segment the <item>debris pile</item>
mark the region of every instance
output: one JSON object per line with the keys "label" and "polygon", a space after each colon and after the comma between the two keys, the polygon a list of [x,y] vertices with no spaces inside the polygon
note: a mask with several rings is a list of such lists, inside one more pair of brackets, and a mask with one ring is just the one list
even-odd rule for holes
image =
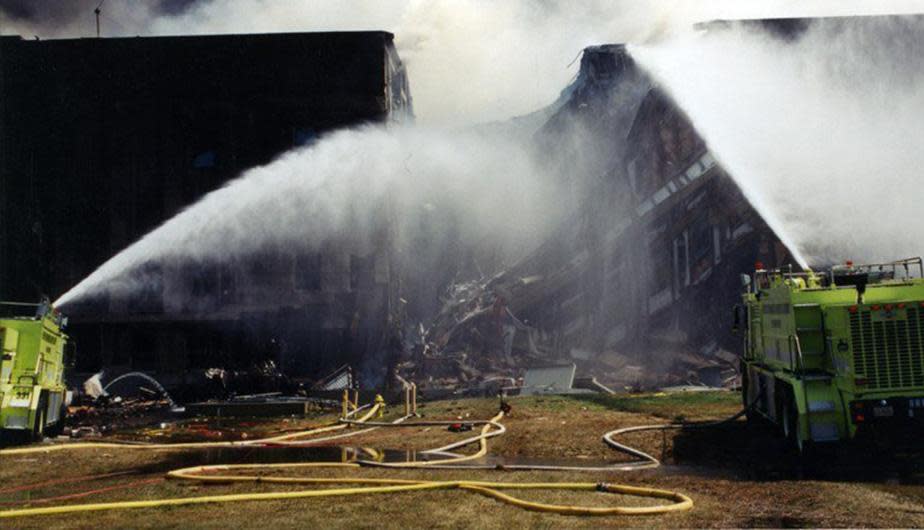
{"label": "debris pile", "polygon": [[409,359],[399,364],[398,371],[405,379],[416,381],[423,388],[435,388],[474,389],[487,392],[516,384],[522,367],[542,360],[544,356],[535,346],[535,330],[520,320],[508,308],[506,299],[491,288],[491,282],[477,280],[451,284],[442,299],[442,308],[427,328],[420,324],[417,340]]}
{"label": "debris pile", "polygon": [[525,386],[523,380],[530,368],[575,365],[574,387],[599,392],[650,390],[667,386],[687,385],[731,388],[737,385],[736,356],[711,344],[699,351],[684,351],[681,343],[670,341],[662,346],[664,350],[633,355],[610,350],[594,351],[563,347],[556,343],[556,337],[517,315],[521,311],[526,312],[533,300],[547,296],[544,291],[557,285],[554,279],[536,275],[514,278],[508,272],[491,278],[451,284],[443,297],[441,310],[427,328],[421,324],[410,357],[398,366],[399,377],[416,381],[422,389],[442,389],[470,395],[493,395],[505,389]]}
{"label": "debris pile", "polygon": [[76,438],[99,436],[110,432],[143,426],[171,416],[171,401],[159,395],[145,395],[135,398],[128,398],[103,396],[97,399],[82,399],[69,407],[63,434]]}
{"label": "debris pile", "polygon": [[324,391],[350,389],[356,388],[355,380],[352,367],[346,364],[339,367],[324,377],[315,382],[312,386],[312,390],[319,390]]}
{"label": "debris pile", "polygon": [[183,389],[189,394],[191,390],[194,395],[188,396],[187,401],[191,398],[200,399],[231,399],[236,396],[241,395],[263,394],[274,393],[289,395],[303,393],[303,387],[281,372],[273,360],[267,360],[260,363],[255,364],[246,370],[233,370],[217,367],[207,369],[204,373],[205,384],[200,387]]}
{"label": "debris pile", "polygon": [[81,386],[82,392],[76,390],[69,405],[62,434],[75,438],[92,437],[121,430],[137,428],[173,418],[175,413],[181,410],[168,392],[156,379],[142,372],[129,372],[110,379],[105,385],[106,373],[102,371],[87,378]]}

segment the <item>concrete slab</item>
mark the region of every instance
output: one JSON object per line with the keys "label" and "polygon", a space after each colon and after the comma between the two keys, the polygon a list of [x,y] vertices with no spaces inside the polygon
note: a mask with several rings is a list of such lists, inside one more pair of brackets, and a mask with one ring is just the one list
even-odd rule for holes
{"label": "concrete slab", "polygon": [[573,385],[576,368],[575,363],[570,364],[545,366],[529,368],[524,375],[524,384],[519,394],[523,395],[550,394],[571,392],[573,389]]}

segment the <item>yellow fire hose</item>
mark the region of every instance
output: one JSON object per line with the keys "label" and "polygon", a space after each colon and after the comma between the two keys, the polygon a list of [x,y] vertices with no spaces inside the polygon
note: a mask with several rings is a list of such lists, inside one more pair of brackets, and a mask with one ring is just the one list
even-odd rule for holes
{"label": "yellow fire hose", "polygon": [[[409,479],[287,477],[232,475],[200,475],[208,471],[228,471],[250,469],[357,468],[369,463],[362,461],[358,463],[317,463],[239,464],[189,467],[168,472],[168,478],[206,482],[239,482],[297,484],[346,484],[360,486],[334,489],[236,494],[70,505],[0,511],[0,518],[200,504],[266,500],[280,500],[433,490],[459,489],[474,492],[527,510],[566,515],[652,515],[688,510],[693,506],[693,500],[681,493],[652,488],[600,483],[519,483],[468,481],[437,481]],[[669,500],[671,504],[640,507],[592,507],[550,504],[523,500],[504,493],[500,490],[564,490],[587,491]],[[86,443],[34,448],[3,450],[0,454],[20,454],[70,448],[119,448],[176,449],[247,446],[263,443],[285,442],[313,434],[341,429],[354,423],[361,424],[380,411],[383,404],[378,402],[361,418],[335,425],[268,438],[243,442],[218,442],[138,445],[115,443]],[[506,432],[499,422],[505,414],[501,412],[484,424],[479,435],[429,452],[440,453],[475,442],[479,443],[479,450],[472,454],[431,461],[388,463],[388,467],[420,467],[454,464],[479,458],[487,454],[487,438]]]}
{"label": "yellow fire hose", "polygon": [[[690,498],[682,494],[664,490],[619,485],[588,483],[516,483],[465,481],[442,481],[359,478],[310,478],[225,475],[227,476],[198,476],[193,473],[206,470],[281,467],[289,469],[303,467],[328,468],[360,468],[358,463],[295,463],[291,464],[254,464],[194,467],[169,472],[169,477],[206,482],[243,482],[299,484],[348,484],[369,486],[319,490],[219,495],[139,501],[130,501],[9,510],[0,512],[0,518],[111,510],[264,500],[286,500],[317,497],[335,497],[366,494],[394,493],[411,491],[457,489],[472,491],[527,510],[570,515],[648,515],[687,510],[694,504]],[[564,490],[593,491],[671,500],[673,504],[643,507],[588,507],[540,503],[517,498],[499,491],[512,489],[523,490]]]}
{"label": "yellow fire hose", "polygon": [[[487,439],[491,433],[488,432],[492,426],[498,426],[499,430],[495,431],[496,435],[506,431],[502,424],[497,423],[504,417],[504,412],[502,411],[485,423],[479,435],[457,443],[465,446],[476,441],[480,444],[478,451],[470,455],[462,456],[457,456],[440,460],[434,460],[415,462],[407,462],[379,463],[389,467],[413,467],[413,468],[439,465],[454,464],[479,458],[483,456],[487,453]],[[459,446],[456,444],[452,445],[432,451],[434,452],[440,452]]]}

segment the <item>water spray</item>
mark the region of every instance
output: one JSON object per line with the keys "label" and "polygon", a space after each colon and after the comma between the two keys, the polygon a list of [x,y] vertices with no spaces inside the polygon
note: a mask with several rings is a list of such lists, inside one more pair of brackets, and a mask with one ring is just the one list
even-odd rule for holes
{"label": "water spray", "polygon": [[[100,266],[97,270],[55,301],[59,307],[96,296],[127,296],[167,280],[165,271],[181,265],[228,262],[270,248],[292,251],[316,251],[329,241],[343,248],[373,248],[386,211],[393,215],[397,255],[420,260],[423,252],[440,253],[446,242],[461,243],[468,249],[484,243],[516,253],[536,245],[556,222],[560,205],[555,190],[559,181],[547,173],[526,147],[528,139],[480,132],[453,131],[415,126],[393,127],[372,126],[332,133],[312,147],[293,150],[267,165],[249,170],[223,187],[208,194]],[[422,238],[429,242],[428,248],[411,250],[410,244]],[[430,222],[420,220],[425,211]]]}
{"label": "water spray", "polygon": [[916,51],[924,47],[924,22],[917,16],[815,20],[804,32],[787,39],[774,36],[756,24],[723,26],[699,32],[688,31],[656,44],[629,47],[631,53],[683,110],[711,150],[754,207],[804,268],[809,263],[834,263],[852,257],[866,261],[889,261],[901,256],[922,253],[924,215],[914,199],[924,161],[916,131],[924,116],[924,61]]}

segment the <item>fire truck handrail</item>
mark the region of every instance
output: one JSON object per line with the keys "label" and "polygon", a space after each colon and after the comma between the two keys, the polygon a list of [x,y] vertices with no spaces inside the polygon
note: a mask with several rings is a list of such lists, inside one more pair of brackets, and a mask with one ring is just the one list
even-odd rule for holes
{"label": "fire truck handrail", "polygon": [[790,353],[795,352],[797,356],[796,359],[797,361],[798,371],[804,371],[804,361],[800,341],[797,335],[794,334],[789,336],[789,345]]}
{"label": "fire truck handrail", "polygon": [[924,278],[924,260],[920,257],[911,257],[890,262],[880,263],[857,264],[845,265],[836,265],[831,267],[832,276],[835,271],[851,270],[860,271],[871,271],[876,268],[881,271],[889,266],[894,273],[898,267],[904,267],[908,275],[908,265],[917,265],[920,277]]}

